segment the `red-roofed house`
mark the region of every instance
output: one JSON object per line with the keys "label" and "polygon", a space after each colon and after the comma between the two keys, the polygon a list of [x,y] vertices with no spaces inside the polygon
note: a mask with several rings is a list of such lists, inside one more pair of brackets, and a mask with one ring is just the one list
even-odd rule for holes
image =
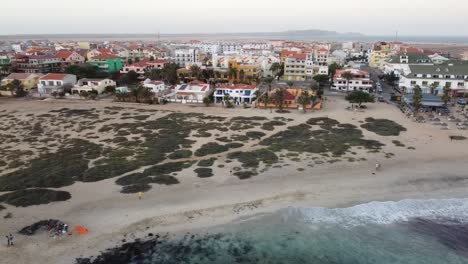
{"label": "red-roofed house", "polygon": [[[345,69],[343,70],[337,70],[333,78],[333,84],[331,88],[332,89],[340,91],[354,91],[358,90],[365,91],[369,92],[373,85],[373,83],[370,78],[370,74],[366,71],[355,69]],[[347,72],[351,73],[352,79],[348,80],[343,78],[343,74]]]}
{"label": "red-roofed house", "polygon": [[153,69],[161,69],[169,62],[165,60],[159,60],[153,61],[145,60],[133,64],[128,66],[122,67],[124,68],[120,71],[123,75],[131,71],[135,71],[139,76],[140,79],[142,79],[146,76],[144,76],[145,72],[150,71]]}
{"label": "red-roofed house", "polygon": [[202,103],[204,98],[210,95],[212,91],[209,84],[196,80],[187,84],[177,85],[175,89],[175,99],[170,101],[186,103]]}
{"label": "red-roofed house", "polygon": [[60,58],[62,62],[62,68],[64,68],[70,65],[76,64],[80,64],[85,62],[85,58],[81,55],[78,53],[74,51],[70,51],[62,50],[64,51],[60,51],[55,54],[55,57]]}
{"label": "red-roofed house", "polygon": [[226,85],[215,88],[214,98],[216,103],[223,103],[225,95],[229,95],[233,99],[235,104],[241,104],[246,103],[251,104],[254,100],[256,95],[255,94],[258,89],[255,85],[235,84],[237,85]]}
{"label": "red-roofed house", "polygon": [[68,85],[70,86],[70,89],[74,86],[77,81],[77,79],[75,75],[69,74],[49,73],[49,74],[43,76],[39,78],[38,87],[38,92],[41,94],[50,94],[54,92],[60,92],[64,91],[64,87]]}
{"label": "red-roofed house", "polygon": [[165,82],[159,81],[153,81],[149,79],[147,79],[141,84],[145,87],[151,90],[151,92],[156,93],[158,93],[163,91],[167,88],[166,87],[164,83]]}

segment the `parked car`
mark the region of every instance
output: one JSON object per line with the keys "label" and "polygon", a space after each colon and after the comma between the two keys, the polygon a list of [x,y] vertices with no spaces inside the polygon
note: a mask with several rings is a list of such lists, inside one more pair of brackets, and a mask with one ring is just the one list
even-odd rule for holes
{"label": "parked car", "polygon": [[457,104],[460,105],[466,105],[466,102],[464,98],[460,98],[457,100]]}
{"label": "parked car", "polygon": [[380,96],[378,98],[378,102],[385,102],[385,101],[384,97]]}

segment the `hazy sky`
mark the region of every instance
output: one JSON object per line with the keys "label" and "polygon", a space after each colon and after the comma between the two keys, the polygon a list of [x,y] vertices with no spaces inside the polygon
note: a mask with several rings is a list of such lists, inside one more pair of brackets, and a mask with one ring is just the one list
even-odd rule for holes
{"label": "hazy sky", "polygon": [[199,33],[275,31],[309,29],[333,30],[340,32],[358,32],[371,35],[394,35],[397,29],[401,35],[468,35],[468,0],[392,0],[388,1],[366,0],[203,0],[83,0],[76,1],[68,0],[9,0],[1,2],[0,34],[26,34],[95,33],[154,33],[158,31],[162,33]]}

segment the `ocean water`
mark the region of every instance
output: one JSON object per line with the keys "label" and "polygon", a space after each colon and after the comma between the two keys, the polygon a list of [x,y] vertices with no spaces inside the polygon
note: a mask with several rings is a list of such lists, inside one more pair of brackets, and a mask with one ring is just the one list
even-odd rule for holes
{"label": "ocean water", "polygon": [[395,264],[399,263],[410,264],[468,264],[468,199],[453,199],[451,200],[407,200],[399,202],[375,202],[342,209],[308,208],[287,208],[274,213],[238,223],[211,229],[207,233],[182,235],[171,237],[157,237],[150,240],[128,243],[101,256],[90,263],[163,263],[167,264],[178,263],[194,264],[235,263],[261,263],[282,264],[295,263],[328,264]]}

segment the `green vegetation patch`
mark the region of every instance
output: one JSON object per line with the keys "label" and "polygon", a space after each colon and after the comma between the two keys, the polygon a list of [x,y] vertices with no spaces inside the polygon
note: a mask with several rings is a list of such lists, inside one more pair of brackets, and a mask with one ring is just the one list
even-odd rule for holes
{"label": "green vegetation patch", "polygon": [[0,202],[6,203],[18,207],[29,207],[27,206],[46,204],[53,202],[64,201],[71,199],[71,195],[69,192],[61,191],[57,191],[45,189],[24,189],[5,194],[0,196]]}
{"label": "green vegetation patch", "polygon": [[248,131],[245,135],[251,139],[261,139],[262,137],[266,136],[266,134],[262,132],[258,131]]}
{"label": "green vegetation patch", "polygon": [[192,155],[193,154],[192,151],[188,150],[178,150],[172,153],[167,157],[170,159],[183,159],[190,158]]}
{"label": "green vegetation patch", "polygon": [[[294,152],[323,153],[331,153],[335,156],[339,156],[343,155],[353,147],[362,147],[375,152],[380,151],[383,144],[374,140],[367,140],[363,138],[362,131],[350,124],[341,124],[335,120],[327,118],[312,118],[305,124],[289,127],[285,130],[277,133],[268,138],[262,140],[259,144],[267,147],[271,150],[277,152],[284,150]],[[321,127],[319,129],[314,129],[315,124]]]}
{"label": "green vegetation patch", "polygon": [[239,148],[243,146],[243,144],[239,143],[229,143],[225,145],[221,145],[215,142],[210,142],[201,146],[200,149],[196,150],[195,155],[196,156],[200,157],[210,155],[222,153],[227,151],[232,148]]}
{"label": "green vegetation patch", "polygon": [[200,167],[209,167],[213,166],[214,162],[218,159],[214,158],[209,158],[211,159],[200,160],[197,165]]}
{"label": "green vegetation patch", "polygon": [[271,121],[264,123],[261,127],[263,130],[272,131],[275,129],[275,126],[282,126],[286,125],[286,123],[281,121],[280,121],[275,120]]}
{"label": "green vegetation patch", "polygon": [[49,187],[58,188],[71,185],[76,181],[82,180],[88,168],[88,164],[90,160],[95,159],[101,156],[102,147],[98,145],[85,140],[77,139],[73,139],[65,142],[63,147],[54,153],[46,153],[35,159],[30,160],[26,168],[17,170],[0,177],[0,191],[14,191],[29,188],[40,188]]}
{"label": "green vegetation patch", "polygon": [[365,119],[366,123],[362,125],[361,126],[361,127],[367,130],[375,133],[381,136],[399,136],[401,132],[406,131],[407,131],[407,129],[399,124],[391,120],[385,119],[381,119],[367,118]]}
{"label": "green vegetation patch", "polygon": [[151,189],[151,185],[147,184],[139,183],[141,184],[136,184],[124,186],[122,188],[121,193],[130,194],[141,192],[146,192],[150,190]]}
{"label": "green vegetation patch", "polygon": [[237,152],[229,153],[227,157],[230,159],[236,159],[240,162],[241,162],[244,168],[258,168],[260,163],[260,162],[264,162],[266,164],[270,164],[270,165],[278,162],[278,156],[273,152],[267,149],[260,149],[255,151],[247,152],[240,152],[242,151]]}
{"label": "green vegetation patch", "polygon": [[[178,184],[179,180],[170,174],[181,171],[192,166],[194,162],[171,162],[163,164],[156,165],[145,170],[144,172],[131,174],[117,179],[116,184],[123,186],[138,185],[147,185],[151,183],[165,185],[171,185]],[[131,188],[137,188],[135,187],[128,187]]]}
{"label": "green vegetation patch", "polygon": [[397,140],[393,140],[392,142],[395,146],[400,147],[406,147],[404,146],[406,145],[401,142]]}
{"label": "green vegetation patch", "polygon": [[213,172],[212,169],[208,168],[198,168],[193,171],[196,173],[197,173],[197,177],[202,178],[208,178],[213,176]]}
{"label": "green vegetation patch", "polygon": [[255,173],[257,172],[251,171],[237,171],[239,172],[235,172],[234,175],[238,177],[241,180],[248,179],[259,174]]}
{"label": "green vegetation patch", "polygon": [[460,136],[458,135],[456,136],[452,136],[448,137],[452,140],[455,140],[460,141],[468,139],[464,136]]}

